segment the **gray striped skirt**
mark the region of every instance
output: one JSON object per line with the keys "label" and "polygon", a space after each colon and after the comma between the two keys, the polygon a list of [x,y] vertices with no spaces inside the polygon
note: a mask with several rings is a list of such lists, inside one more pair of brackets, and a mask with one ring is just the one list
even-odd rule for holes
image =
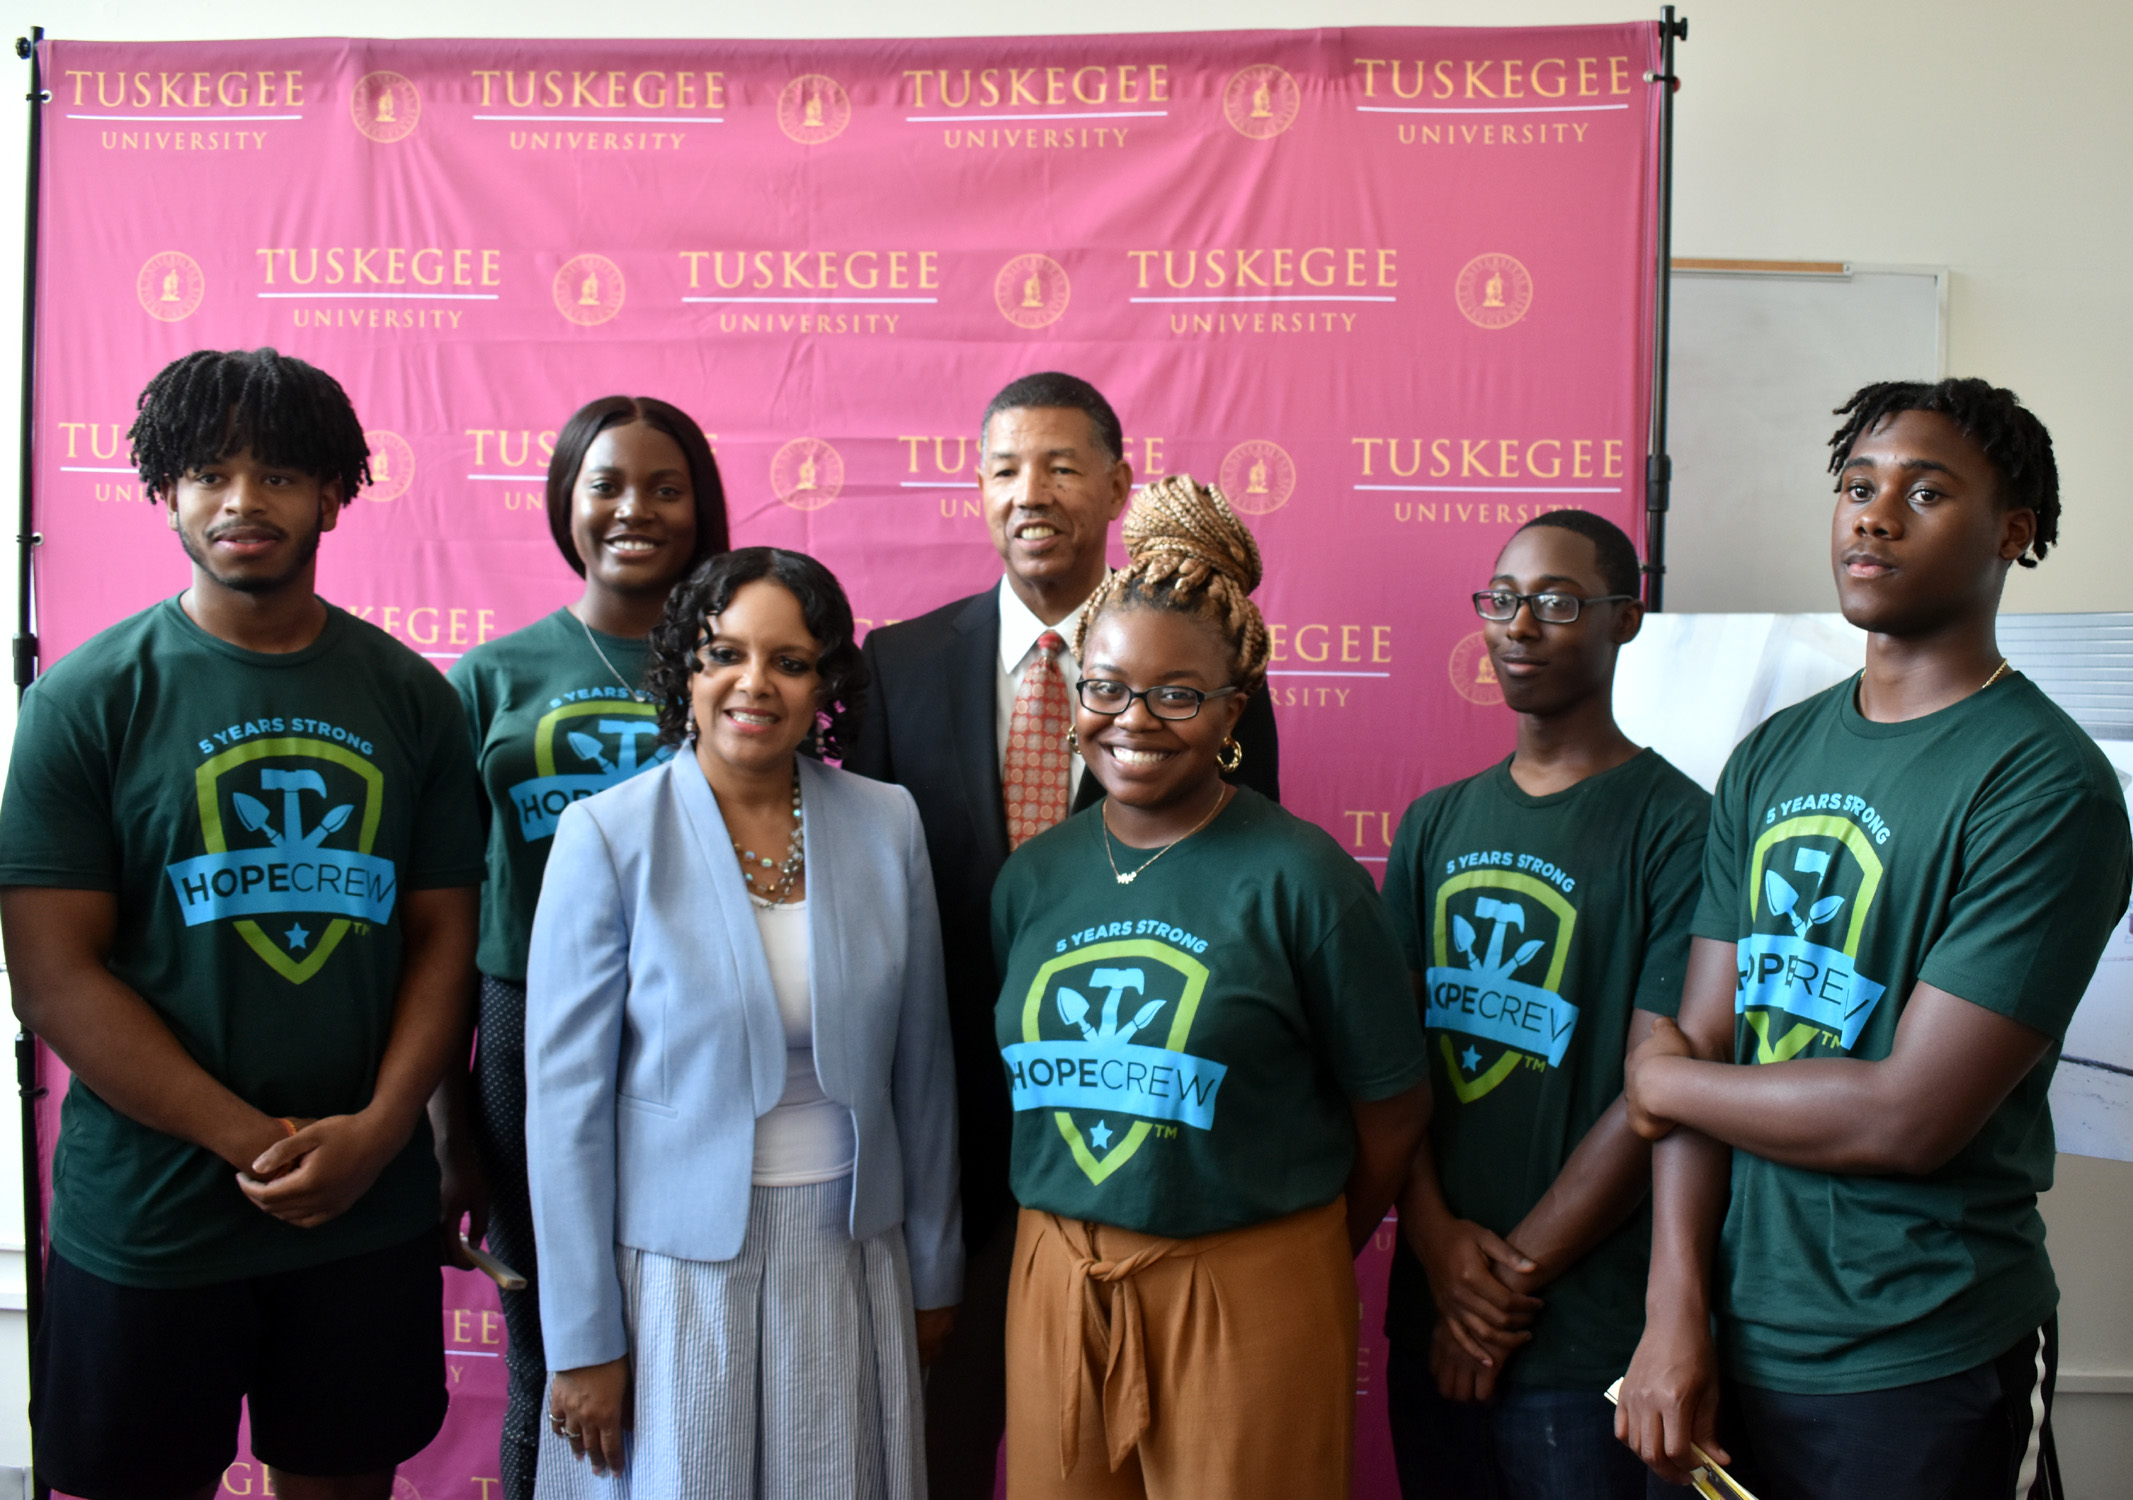
{"label": "gray striped skirt", "polygon": [[849,1237],[851,1177],[815,1185],[753,1188],[743,1249],[729,1262],[688,1261],[618,1245],[616,1251],[632,1360],[632,1428],[621,1473],[603,1481],[551,1430],[542,1433],[536,1494],[543,1500],[818,1500],[924,1500],[923,1411],[907,1255],[900,1227],[860,1242]]}

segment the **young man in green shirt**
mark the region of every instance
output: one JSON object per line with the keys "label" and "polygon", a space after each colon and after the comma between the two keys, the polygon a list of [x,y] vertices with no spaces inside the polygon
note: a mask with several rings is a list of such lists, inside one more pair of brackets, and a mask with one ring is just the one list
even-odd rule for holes
{"label": "young man in green shirt", "polygon": [[1621,1093],[1625,1047],[1678,1008],[1711,799],[1656,752],[1629,742],[1610,706],[1617,653],[1641,628],[1638,558],[1626,534],[1601,516],[1568,509],[1543,515],[1514,535],[1475,601],[1493,666],[1518,725],[1517,751],[1501,764],[1418,798],[1402,820],[1388,863],[1383,898],[1423,993],[1436,1106],[1401,1207],[1387,1318],[1389,1415],[1406,1500],[1643,1500],[1647,1473],[1614,1438],[1604,1388],[1624,1371],[1641,1331],[1650,1147],[1630,1129]]}
{"label": "young man in green shirt", "polygon": [[84,1500],[211,1496],[235,1453],[241,1399],[276,1493],[308,1500],[385,1500],[397,1465],[430,1442],[445,1414],[439,1259],[440,1182],[424,1108],[455,1049],[464,1051],[482,857],[472,760],[456,695],[427,662],[314,593],[317,546],[369,473],[362,427],[339,385],[314,367],[265,350],[187,355],[150,382],[131,434],[138,471],[193,563],[190,588],[94,636],[44,673],[24,699],[0,819],[0,920],[17,1013],[73,1071],[54,1160],[46,1300],[36,1343],[31,1410],[38,1480]]}
{"label": "young man in green shirt", "polygon": [[1645,1333],[1625,1384],[1618,1431],[1657,1472],[1676,1479],[1708,1451],[1765,1500],[1871,1494],[1879,1500],[2005,1500],[2042,1494],[2058,1295],[2036,1203],[2055,1166],[2047,1092],[2067,1024],[2129,892],[2127,810],[2108,761],[2075,723],[2010,666],[1996,644],[1995,616],[2009,565],[2032,566],[2057,539],[2059,485],[2049,434],[2010,392],[1968,379],[1868,385],[1844,405],[1830,468],[1839,476],[1831,552],[1842,613],[1869,633],[1864,673],[1769,719],[1736,749],[1719,781],[1679,1028],[1663,1022],[1627,1062],[1632,1121],[1654,1148],[1654,1242]]}

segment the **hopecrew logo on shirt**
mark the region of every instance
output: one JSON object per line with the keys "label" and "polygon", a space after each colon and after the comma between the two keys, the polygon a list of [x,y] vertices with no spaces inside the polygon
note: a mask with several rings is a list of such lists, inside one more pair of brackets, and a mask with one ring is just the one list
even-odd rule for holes
{"label": "hopecrew logo on shirt", "polygon": [[1185,1051],[1208,977],[1206,965],[1158,940],[1126,939],[1094,943],[1042,965],[1033,978],[1023,1006],[1022,1041],[1001,1049],[1015,1111],[1049,1109],[1074,1158],[1092,1183],[1100,1184],[1135,1155],[1150,1135],[1175,1136],[1180,1127],[1211,1131],[1226,1066]]}
{"label": "hopecrew logo on shirt", "polygon": [[553,837],[562,812],[572,803],[626,780],[673,757],[675,748],[657,746],[656,705],[624,694],[620,688],[604,688],[568,695],[538,721],[535,736],[536,776],[510,787],[509,795],[523,840],[529,843]]}
{"label": "hopecrew logo on shirt", "polygon": [[1756,1037],[1756,1063],[1787,1061],[1813,1044],[1849,1053],[1885,991],[1885,985],[1859,973],[1855,961],[1867,918],[1885,873],[1869,831],[1840,812],[1798,816],[1769,824],[1754,844],[1749,871],[1750,930],[1737,944],[1738,978],[1736,1012]]}
{"label": "hopecrew logo on shirt", "polygon": [[213,755],[196,770],[196,793],[206,854],[171,864],[166,871],[186,927],[231,920],[247,945],[276,973],[298,985],[316,975],[351,930],[389,921],[398,892],[395,864],[372,854],[384,804],[384,776],[361,752],[371,747],[353,735],[336,740],[273,733],[280,721],[269,721],[270,732]]}
{"label": "hopecrew logo on shirt", "polygon": [[1433,925],[1433,963],[1426,973],[1425,1027],[1435,1032],[1452,1090],[1467,1105],[1490,1093],[1521,1067],[1542,1071],[1560,1066],[1575,1032],[1579,1010],[1559,993],[1578,913],[1561,891],[1539,876],[1502,868],[1481,868],[1454,875],[1438,888]]}

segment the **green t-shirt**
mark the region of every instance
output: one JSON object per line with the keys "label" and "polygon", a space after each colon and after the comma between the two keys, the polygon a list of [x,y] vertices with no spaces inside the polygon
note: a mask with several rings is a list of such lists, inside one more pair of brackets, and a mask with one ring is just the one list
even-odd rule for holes
{"label": "green t-shirt", "polygon": [[1856,710],[1856,678],[1772,717],[1733,752],[1717,788],[1695,935],[1738,945],[1736,1062],[1774,1066],[1796,1057],[1886,1058],[1910,994],[1923,981],[2049,1036],[2053,1046],[1953,1159],[1926,1175],[1855,1175],[1786,1167],[1736,1149],[1720,1254],[1718,1305],[1721,1355],[1739,1380],[1766,1388],[1814,1394],[1879,1389],[1946,1376],[1994,1357],[2053,1314],[2058,1298],[2035,1195],[2051,1184],[2056,1149],[2047,1097],[2063,1034],[2129,892],[2127,810],[2109,761],[2078,727],[2027,680],[2017,675],[1936,713],[1899,723],[1870,723]]}
{"label": "green t-shirt", "polygon": [[[333,607],[314,644],[289,655],[246,652],[199,629],[173,598],[104,631],[57,662],[24,697],[0,818],[0,885],[110,891],[118,901],[109,969],[146,1001],[202,1069],[271,1116],[326,1116],[367,1106],[390,1033],[402,959],[402,891],[475,885],[482,877],[472,764],[455,698],[436,669],[377,629]],[[438,1179],[427,1121],[348,1212],[317,1228],[294,1228],[250,1204],[220,1157],[122,1116],[76,1077],[65,1099],[53,1170],[52,1244],[72,1262],[108,1280],[150,1288],[201,1285],[331,1261],[404,1241],[439,1221]]]}
{"label": "green t-shirt", "polygon": [[[1026,843],[1006,862],[993,894],[993,942],[1005,979],[995,1021],[1013,1106],[1012,1190],[1024,1206],[1167,1237],[1186,1238],[1251,1225],[1331,1202],[1342,1192],[1355,1155],[1351,1102],[1389,1099],[1426,1076],[1420,1023],[1402,960],[1368,876],[1325,832],[1242,787],[1219,816],[1123,886],[1112,878],[1100,803]],[[1113,845],[1121,871],[1144,863],[1149,852]]]}
{"label": "green t-shirt", "polygon": [[[1711,799],[1656,752],[1648,749],[1563,791],[1536,797],[1519,789],[1506,762],[1418,798],[1402,819],[1388,861],[1383,900],[1411,968],[1425,977],[1425,1021],[1435,1095],[1431,1137],[1443,1193],[1453,1213],[1506,1236],[1544,1195],[1576,1147],[1622,1092],[1625,1041],[1633,1007],[1668,1017],[1678,1013]],[[1545,1305],[1528,1344],[1506,1366],[1506,1378],[1525,1385],[1598,1391],[1624,1372],[1641,1333],[1649,1253],[1650,1210],[1643,1207],[1542,1292]],[[1387,1336],[1425,1348],[1436,1313],[1421,1264],[1400,1240],[1396,1247],[1388,1298]]]}
{"label": "green t-shirt", "polygon": [[463,702],[486,802],[488,880],[483,895],[478,965],[483,973],[520,985],[524,984],[532,922],[557,821],[566,807],[673,757],[673,747],[655,748],[657,704],[638,688],[649,652],[646,640],[595,633],[596,648],[582,623],[565,609],[465,654],[448,675]]}

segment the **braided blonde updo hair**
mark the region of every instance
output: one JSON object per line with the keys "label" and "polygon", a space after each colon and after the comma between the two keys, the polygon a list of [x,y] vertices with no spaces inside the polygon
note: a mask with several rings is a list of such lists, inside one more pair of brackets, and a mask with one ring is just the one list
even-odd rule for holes
{"label": "braided blonde updo hair", "polygon": [[1253,694],[1263,686],[1270,650],[1268,630],[1250,595],[1263,578],[1260,547],[1217,487],[1199,485],[1182,473],[1148,485],[1132,502],[1121,528],[1129,559],[1126,567],[1110,572],[1082,608],[1077,629],[1083,643],[1097,618],[1109,609],[1151,608],[1184,614],[1208,624],[1231,645],[1234,683]]}

